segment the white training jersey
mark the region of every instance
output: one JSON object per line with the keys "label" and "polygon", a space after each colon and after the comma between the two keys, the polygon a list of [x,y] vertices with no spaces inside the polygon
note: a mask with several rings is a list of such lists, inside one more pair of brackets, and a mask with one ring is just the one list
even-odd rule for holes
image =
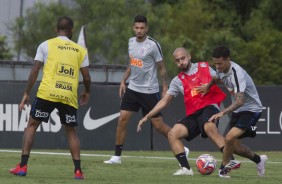
{"label": "white training jersey", "polygon": [[[183,87],[182,82],[177,75],[176,77],[174,77],[170,84],[169,88],[167,92],[169,94],[172,96],[176,97],[179,93],[184,94],[184,91]],[[184,73],[187,74],[189,76],[194,75],[198,70],[198,63],[191,63],[191,68],[187,71]],[[216,72],[210,67],[209,66],[210,73],[212,77],[215,76],[216,76]]]}
{"label": "white training jersey", "polygon": [[131,68],[131,73],[128,88],[134,91],[142,93],[151,94],[159,92],[159,85],[157,75],[157,62],[163,61],[163,57],[162,53],[161,48],[158,42],[151,38],[152,37],[147,36],[147,38],[142,42],[137,42],[135,37],[130,38],[128,45],[128,50]]}
{"label": "white training jersey", "polygon": [[257,91],[252,79],[251,78],[245,70],[237,64],[231,61],[231,66],[228,72],[226,73],[221,73],[217,72],[217,77],[222,80],[227,89],[231,92],[231,98],[233,103],[234,101],[234,94],[240,92],[244,92],[245,96],[245,100],[244,105],[234,111],[235,112],[247,111],[256,112],[261,112],[263,108]]}
{"label": "white training jersey", "polygon": [[[34,60],[43,62],[44,64],[47,60],[48,56],[48,43],[49,42],[45,41],[41,43],[37,49],[36,55],[34,59]],[[83,67],[89,66],[89,62],[88,55],[87,53],[86,55],[83,62],[82,63],[80,67],[82,68]],[[60,38],[65,40],[69,40],[70,39],[65,36],[57,36]]]}

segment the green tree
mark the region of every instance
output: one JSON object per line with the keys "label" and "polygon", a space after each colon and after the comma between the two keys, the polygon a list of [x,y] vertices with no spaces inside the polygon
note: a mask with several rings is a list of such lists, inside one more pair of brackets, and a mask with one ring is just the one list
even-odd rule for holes
{"label": "green tree", "polygon": [[5,36],[1,36],[0,34],[0,60],[8,60],[12,58],[12,56],[10,52],[10,48],[7,47],[6,41],[6,37]]}
{"label": "green tree", "polygon": [[281,47],[282,34],[281,13],[282,1],[278,0],[267,1],[259,0],[180,0],[117,0],[74,0],[74,6],[68,8],[59,3],[54,3],[47,5],[37,4],[26,12],[23,18],[17,19],[12,28],[16,41],[16,48],[32,58],[33,58],[39,43],[56,35],[54,31],[56,20],[59,16],[70,15],[75,21],[75,33],[73,39],[75,42],[81,26],[85,24],[90,62],[93,64],[128,64],[128,39],[134,35],[132,29],[134,15],[141,14],[147,16],[149,21],[149,30],[148,34],[157,40],[161,44],[167,68],[171,77],[177,73],[177,69],[175,65],[172,61],[172,53],[176,47],[187,47],[191,52],[193,61],[205,61],[211,59],[211,53],[214,48],[219,45],[226,45],[230,47],[232,55],[232,59],[244,67],[250,74],[253,78],[256,84],[282,84],[281,73],[281,59],[282,54]]}
{"label": "green tree", "polygon": [[55,36],[56,36],[55,27],[56,29],[56,21],[60,16],[67,15],[72,15],[71,10],[70,10],[59,3],[52,3],[48,5],[43,5],[45,4],[37,3],[34,7],[27,10],[24,17],[17,18],[15,22],[11,27],[11,29],[13,32],[15,40],[14,41],[16,50],[21,52],[32,58],[35,56],[36,50],[40,43]]}
{"label": "green tree", "polygon": [[[86,31],[87,41],[90,58],[93,63],[106,64],[128,64],[127,48],[128,50],[128,40],[133,34],[132,28],[133,24],[133,17],[139,14],[147,15],[151,8],[149,3],[144,4],[144,0],[135,0],[134,2],[125,0],[106,0],[108,1],[100,0],[91,1],[81,0],[76,0],[78,6],[75,10],[77,19],[78,19],[86,25]],[[150,23],[150,17],[149,20]]]}

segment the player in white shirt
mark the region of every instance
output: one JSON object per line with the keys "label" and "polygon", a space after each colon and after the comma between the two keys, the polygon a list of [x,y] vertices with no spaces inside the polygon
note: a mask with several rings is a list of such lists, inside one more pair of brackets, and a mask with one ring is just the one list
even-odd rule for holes
{"label": "player in white shirt", "polygon": [[[159,73],[162,80],[162,88],[163,86],[162,94],[164,95],[168,89],[166,69],[163,60],[163,55],[159,43],[147,35],[148,27],[146,17],[138,15],[134,19],[133,30],[136,36],[129,39],[128,50],[130,62],[122,80],[120,86],[119,94],[122,99],[120,107],[120,115],[116,131],[115,155],[103,163],[110,164],[121,164],[121,154],[125,140],[128,122],[134,112],[138,112],[140,107],[144,116],[157,104],[161,97],[159,93],[159,85],[157,77],[157,69],[159,69]],[[166,137],[171,128],[164,122],[160,112],[154,116],[151,119],[152,124],[155,129]],[[129,84],[127,90],[125,83],[130,76]],[[189,150],[185,147],[186,155],[188,155]]]}
{"label": "player in white shirt", "polygon": [[265,164],[267,159],[267,155],[258,155],[250,150],[247,146],[241,144],[240,139],[247,137],[256,137],[256,124],[260,117],[263,108],[256,88],[251,78],[246,71],[230,59],[230,49],[224,46],[219,46],[213,50],[213,61],[217,70],[217,76],[206,86],[202,86],[199,92],[205,92],[214,84],[218,81],[221,81],[230,92],[232,99],[232,104],[211,117],[210,120],[213,121],[219,120],[225,114],[231,113],[230,129],[225,138],[225,146],[223,152],[223,159],[220,167],[219,174],[220,177],[229,178],[228,174],[231,170],[232,165],[230,163],[230,155],[234,153],[244,157],[248,158],[257,164],[258,176],[265,176]]}

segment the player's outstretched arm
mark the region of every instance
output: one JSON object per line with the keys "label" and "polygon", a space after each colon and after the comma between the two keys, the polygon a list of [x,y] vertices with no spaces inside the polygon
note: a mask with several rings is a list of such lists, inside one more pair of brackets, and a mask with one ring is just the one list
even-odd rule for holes
{"label": "player's outstretched arm", "polygon": [[141,130],[142,125],[147,121],[153,116],[158,113],[167,106],[170,101],[172,100],[173,96],[169,95],[171,94],[166,93],[164,96],[156,105],[147,115],[140,120],[137,126],[137,132],[140,132]]}

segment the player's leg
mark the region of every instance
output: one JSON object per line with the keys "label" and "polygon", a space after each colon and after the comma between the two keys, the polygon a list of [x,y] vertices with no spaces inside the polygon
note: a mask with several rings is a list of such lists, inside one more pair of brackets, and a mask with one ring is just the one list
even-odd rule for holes
{"label": "player's leg", "polygon": [[[143,116],[144,116],[152,110],[159,101],[160,100],[160,96],[159,93],[149,94],[142,94],[142,93],[138,95],[140,95],[139,102],[142,110]],[[167,138],[168,137],[168,133],[171,129],[164,121],[161,113],[158,113],[152,117],[151,120],[154,129],[163,135]],[[186,156],[187,158],[189,154],[189,149],[186,147],[184,147],[184,148]]]}
{"label": "player's leg", "polygon": [[235,127],[234,127],[229,130],[230,131],[226,134],[225,139],[225,144],[224,148],[223,153],[222,165],[226,166],[229,162],[230,161],[230,157],[233,153],[237,154],[241,156],[237,151],[235,153],[235,144],[237,141],[238,137],[242,135],[244,132],[244,131]]}
{"label": "player's leg", "polygon": [[67,136],[69,147],[73,162],[74,166],[74,179],[84,179],[84,176],[81,167],[80,148],[80,142],[76,129],[78,125],[77,116],[77,109],[71,106],[64,104],[60,103],[56,103],[56,108],[57,108],[59,112],[60,120],[65,130]]}
{"label": "player's leg", "polygon": [[183,138],[187,137],[188,135],[188,131],[186,127],[182,124],[175,124],[171,130],[169,131],[168,136],[169,143],[172,151],[179,163],[180,163],[181,167],[180,169],[176,171],[173,175],[193,175],[193,172],[189,165],[188,160],[185,153],[184,146],[181,140]]}
{"label": "player's leg", "polygon": [[168,136],[168,132],[172,129],[165,123],[164,122],[162,116],[157,116],[159,117],[151,118],[152,124],[156,131],[160,132],[163,135],[167,138]]}
{"label": "player's leg", "polygon": [[246,158],[250,159],[252,161],[257,164],[258,177],[259,176],[261,177],[265,175],[265,166],[267,159],[268,159],[266,155],[259,155],[255,153],[248,147],[240,142],[239,139],[241,139],[247,137],[255,137],[256,135],[256,124],[259,119],[261,115],[261,113],[256,113],[248,111],[243,111],[245,112],[235,113],[232,114],[232,118],[237,117],[237,120],[233,125],[234,130],[235,128],[239,129],[239,131],[243,132],[237,139],[234,143],[234,152],[239,155]]}
{"label": "player's leg", "polygon": [[[210,117],[219,112],[219,109],[212,105],[210,105],[205,107],[196,113],[197,119],[198,120],[201,132],[201,136],[204,138],[210,137],[209,138],[220,150],[224,154],[225,154],[223,150],[224,148],[225,150],[225,141],[224,137],[220,134],[218,129],[217,126],[217,122],[207,122],[206,119],[207,121]],[[219,174],[220,177],[229,177],[228,174],[229,171],[234,168],[238,166],[240,167],[240,162],[238,161],[233,160],[233,162],[232,162],[234,166],[225,170],[227,171],[223,173],[225,174],[220,174],[225,165],[220,167]],[[233,151],[229,156],[228,158],[229,162],[231,158],[234,159],[233,155]]]}
{"label": "player's leg", "polygon": [[115,152],[114,156],[113,156],[108,160],[104,161],[104,163],[109,164],[121,164],[121,154],[123,149],[123,145],[125,141],[126,137],[127,129],[127,125],[131,117],[134,112],[138,112],[140,106],[138,102],[138,97],[139,93],[129,89],[127,89],[122,99],[120,107],[120,114],[116,130]]}
{"label": "player's leg", "polygon": [[[116,140],[115,144],[117,145],[121,145],[121,147],[124,143],[126,138],[127,129],[127,125],[133,113],[132,111],[121,110],[120,113],[116,130]],[[114,155],[119,156],[120,156],[122,150],[121,149],[120,153]]]}
{"label": "player's leg", "polygon": [[207,135],[214,144],[219,148],[223,147],[225,143],[224,141],[224,137],[220,134],[218,128],[216,127],[216,123],[212,122],[206,122],[204,125],[204,130]]}
{"label": "player's leg", "polygon": [[14,168],[10,169],[10,173],[14,174],[15,175],[25,176],[27,173],[27,165],[30,153],[32,147],[34,142],[34,138],[36,131],[36,130],[40,124],[40,122],[36,120],[35,120],[30,116],[28,124],[24,132],[22,144],[22,149],[21,162]]}
{"label": "player's leg", "polygon": [[123,145],[125,141],[126,137],[127,129],[127,125],[133,113],[134,112],[130,111],[121,110],[120,113],[116,130],[116,134],[115,149],[115,154],[108,160],[104,161],[104,163],[109,164],[121,164],[121,154],[123,149]]}
{"label": "player's leg", "polygon": [[77,135],[76,128],[77,127],[73,126],[64,125],[64,126],[68,140],[69,146],[70,151],[74,165],[74,178],[77,179],[84,179],[84,178],[81,167],[80,150],[80,141],[78,136]]}
{"label": "player's leg", "polygon": [[27,173],[27,165],[30,154],[34,141],[35,134],[38,127],[42,121],[47,122],[48,122],[50,114],[53,111],[54,107],[52,102],[38,98],[35,98],[35,99],[32,105],[30,113],[29,121],[26,128],[24,132],[22,144],[22,149],[21,162],[14,168],[10,169],[10,173],[17,175],[25,176]]}

